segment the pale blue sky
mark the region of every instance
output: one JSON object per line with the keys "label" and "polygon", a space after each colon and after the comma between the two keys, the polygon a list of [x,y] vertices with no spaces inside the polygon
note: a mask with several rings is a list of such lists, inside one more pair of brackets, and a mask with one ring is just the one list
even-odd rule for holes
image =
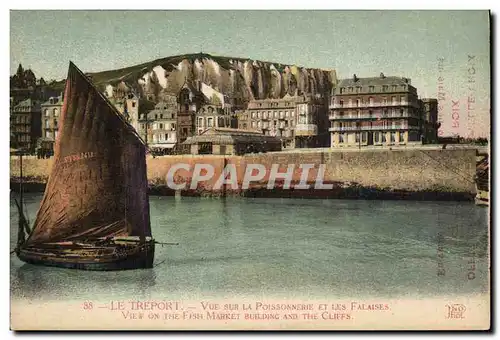
{"label": "pale blue sky", "polygon": [[[11,11],[11,74],[19,63],[32,68],[37,76],[42,76],[46,79],[63,79],[70,59],[86,72],[92,72],[124,67],[176,54],[203,52],[219,55],[241,57],[313,67],[337,69],[338,78],[351,77],[354,72],[360,77],[373,76],[381,73],[411,78],[421,97],[437,97],[438,57],[445,57],[443,75],[447,96],[443,112],[445,132],[466,134],[471,126],[467,126],[467,99],[472,93],[476,98],[476,105],[473,109],[475,134],[487,134],[489,127],[489,20],[487,11],[95,11]],[[461,100],[460,129],[452,129],[451,100]],[[475,71],[473,89],[467,89],[468,55],[474,55]]]}

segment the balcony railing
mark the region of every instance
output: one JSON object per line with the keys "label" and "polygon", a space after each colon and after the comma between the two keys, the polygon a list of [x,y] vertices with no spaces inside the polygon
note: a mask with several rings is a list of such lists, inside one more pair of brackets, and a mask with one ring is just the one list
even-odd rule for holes
{"label": "balcony railing", "polygon": [[346,120],[367,119],[371,119],[400,118],[409,118],[407,117],[419,118],[419,113],[410,112],[412,113],[406,112],[400,113],[399,111],[394,113],[380,114],[347,114],[341,115],[337,113],[331,114],[329,116],[329,120]]}
{"label": "balcony railing", "polygon": [[341,104],[343,105],[336,103],[330,104],[329,108],[331,109],[346,108],[354,108],[375,107],[386,107],[407,106],[412,106],[416,107],[418,106],[416,102],[401,101],[397,102],[376,102],[368,103],[370,102],[360,103],[360,105],[352,104]]}
{"label": "balcony railing", "polygon": [[330,127],[329,130],[331,132],[354,131],[362,131],[383,130],[418,130],[419,128],[418,126],[400,125],[391,125],[389,126],[372,126],[350,127]]}

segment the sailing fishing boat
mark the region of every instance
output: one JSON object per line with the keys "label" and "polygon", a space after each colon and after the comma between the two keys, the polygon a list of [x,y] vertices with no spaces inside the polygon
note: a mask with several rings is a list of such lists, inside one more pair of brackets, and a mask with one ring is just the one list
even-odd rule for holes
{"label": "sailing fishing boat", "polygon": [[61,113],[59,134],[55,146],[54,163],[32,231],[23,213],[22,201],[18,204],[19,212],[18,242],[15,252],[22,261],[32,264],[89,270],[116,270],[153,267],[155,243],[151,233],[146,171],[146,146],[133,128],[104,96],[95,88],[91,82],[71,61],[66,82],[63,108]]}

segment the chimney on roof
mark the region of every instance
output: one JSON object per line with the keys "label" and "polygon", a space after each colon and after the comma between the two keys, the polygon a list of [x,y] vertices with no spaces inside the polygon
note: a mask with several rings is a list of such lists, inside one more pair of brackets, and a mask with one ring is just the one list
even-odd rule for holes
{"label": "chimney on roof", "polygon": [[385,78],[384,72],[383,74],[381,71],[380,76],[380,78],[383,78],[381,79]]}
{"label": "chimney on roof", "polygon": [[353,74],[353,78],[354,82],[357,82],[358,78],[356,74]]}

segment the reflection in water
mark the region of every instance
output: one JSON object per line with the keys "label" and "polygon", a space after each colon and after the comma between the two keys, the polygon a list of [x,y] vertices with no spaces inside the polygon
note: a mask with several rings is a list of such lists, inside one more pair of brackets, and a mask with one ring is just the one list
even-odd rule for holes
{"label": "reflection in water", "polygon": [[24,264],[16,269],[13,282],[11,286],[11,294],[31,300],[43,299],[52,300],[65,300],[78,299],[82,295],[88,296],[94,298],[99,297],[109,299],[117,299],[126,298],[131,296],[144,299],[149,297],[149,293],[156,283],[156,278],[155,269],[149,269],[130,271],[94,272],[74,270],[70,270],[61,268],[42,267],[28,264]]}
{"label": "reflection in water", "polygon": [[[427,296],[487,292],[488,288],[488,211],[471,203],[439,202],[327,200],[244,198],[230,198],[150,197],[152,234],[158,241],[180,243],[176,245],[156,246],[154,269],[113,272],[90,272],[28,265],[11,256],[11,289],[13,298],[42,299],[66,299],[159,298],[192,299],[226,296],[234,297],[243,295],[285,297],[294,298],[364,296],[376,297]],[[27,206],[32,221],[40,204],[41,195],[28,195]],[[11,212],[11,249],[15,244],[17,217],[13,206]],[[470,274],[471,263],[474,263],[474,273]],[[446,274],[438,276],[438,270]]]}

